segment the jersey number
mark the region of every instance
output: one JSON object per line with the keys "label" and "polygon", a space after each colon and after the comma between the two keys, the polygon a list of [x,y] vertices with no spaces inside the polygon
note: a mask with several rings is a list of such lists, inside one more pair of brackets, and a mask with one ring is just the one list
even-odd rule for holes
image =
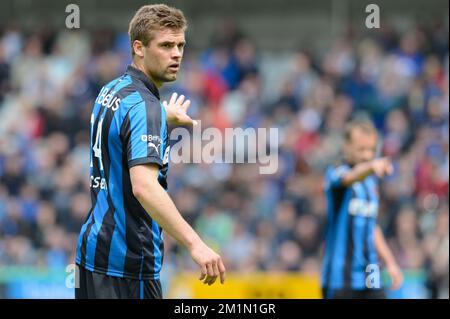
{"label": "jersey number", "polygon": [[102,158],[101,147],[101,141],[102,129],[102,125],[103,119],[101,119],[98,123],[97,129],[97,133],[95,138],[95,142],[93,146],[93,147],[94,156],[99,159],[100,170],[103,170]]}

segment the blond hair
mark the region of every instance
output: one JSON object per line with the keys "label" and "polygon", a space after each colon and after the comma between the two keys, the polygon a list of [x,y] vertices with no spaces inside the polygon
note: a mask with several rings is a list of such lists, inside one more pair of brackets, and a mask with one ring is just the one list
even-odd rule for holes
{"label": "blond hair", "polygon": [[187,27],[187,21],[182,11],[164,4],[155,4],[153,5],[146,5],[141,7],[136,13],[130,22],[128,32],[131,45],[132,55],[134,55],[133,42],[137,40],[141,41],[144,46],[147,46],[154,37],[154,32],[160,30],[167,28],[174,30],[180,30],[184,32]]}
{"label": "blond hair", "polygon": [[351,140],[353,131],[356,129],[358,129],[367,134],[372,135],[372,134],[377,136],[378,134],[377,130],[371,120],[365,119],[356,119],[346,125],[345,129],[345,133],[344,136],[346,141],[348,142]]}

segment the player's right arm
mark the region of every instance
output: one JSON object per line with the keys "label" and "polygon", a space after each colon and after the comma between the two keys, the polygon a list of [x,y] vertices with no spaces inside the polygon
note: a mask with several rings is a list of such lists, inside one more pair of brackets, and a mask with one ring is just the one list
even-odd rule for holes
{"label": "player's right arm", "polygon": [[187,248],[193,259],[201,267],[201,275],[199,279],[210,285],[214,283],[219,275],[222,285],[225,279],[225,267],[220,256],[207,246],[193,229],[183,218],[177,209],[167,192],[162,188],[157,179],[159,170],[158,166],[154,164],[131,166],[130,175],[133,193],[136,198],[147,212],[162,228],[182,245]]}
{"label": "player's right arm", "polygon": [[[165,152],[161,145],[164,139],[162,132],[167,124],[162,107],[157,100],[150,99],[134,105],[128,110],[121,128],[121,136],[125,149],[130,175],[132,190],[133,194],[147,212],[162,228],[182,245],[188,249],[193,259],[201,268],[200,280],[207,284],[213,284],[219,275],[223,284],[225,277],[225,268],[220,256],[210,249],[182,217],[170,197],[165,190],[159,183],[158,179],[159,169],[165,164],[162,156]],[[151,143],[147,140],[151,137]]]}
{"label": "player's right arm", "polygon": [[357,164],[343,173],[340,177],[340,183],[345,187],[349,186],[356,182],[364,180],[368,176],[374,174],[382,179],[386,175],[390,175],[393,171],[393,167],[391,161],[386,157],[382,157],[384,158],[379,158],[369,161]]}

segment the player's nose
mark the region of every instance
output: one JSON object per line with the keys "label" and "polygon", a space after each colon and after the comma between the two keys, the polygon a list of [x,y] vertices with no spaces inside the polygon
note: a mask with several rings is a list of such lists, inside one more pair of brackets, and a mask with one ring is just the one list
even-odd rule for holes
{"label": "player's nose", "polygon": [[362,155],[362,160],[365,161],[369,161],[373,159],[372,153],[370,152],[364,152]]}
{"label": "player's nose", "polygon": [[174,48],[171,52],[171,58],[177,61],[177,63],[182,56],[182,53],[180,49],[178,47],[174,47]]}

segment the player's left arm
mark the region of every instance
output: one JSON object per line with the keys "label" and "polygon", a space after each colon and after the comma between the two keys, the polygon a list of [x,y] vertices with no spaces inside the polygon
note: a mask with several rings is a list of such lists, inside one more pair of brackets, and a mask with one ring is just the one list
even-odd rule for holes
{"label": "player's left arm", "polygon": [[382,231],[379,225],[376,225],[374,232],[375,232],[374,236],[375,244],[376,249],[378,254],[385,264],[392,281],[392,286],[390,287],[394,290],[398,289],[403,283],[403,276],[402,272],[393,255],[393,254],[386,241]]}

